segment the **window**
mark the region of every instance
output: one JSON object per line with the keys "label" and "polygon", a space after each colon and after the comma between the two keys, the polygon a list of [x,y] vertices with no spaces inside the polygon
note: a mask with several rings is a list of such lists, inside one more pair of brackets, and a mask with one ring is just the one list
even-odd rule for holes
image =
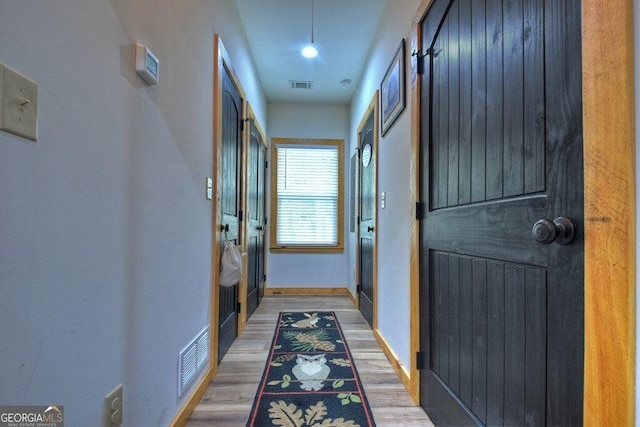
{"label": "window", "polygon": [[344,140],[288,139],[274,138],[272,142],[271,157],[272,166],[271,177],[271,207],[272,211],[271,244],[272,251],[291,252],[341,252],[343,248],[343,225],[344,199],[343,195],[344,157]]}

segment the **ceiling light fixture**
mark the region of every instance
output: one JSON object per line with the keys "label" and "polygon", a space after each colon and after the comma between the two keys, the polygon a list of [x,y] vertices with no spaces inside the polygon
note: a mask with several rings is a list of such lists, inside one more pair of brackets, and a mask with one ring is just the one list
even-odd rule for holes
{"label": "ceiling light fixture", "polygon": [[318,51],[314,44],[314,0],[311,0],[311,44],[304,47],[301,51],[302,55],[307,58],[313,58],[318,55]]}

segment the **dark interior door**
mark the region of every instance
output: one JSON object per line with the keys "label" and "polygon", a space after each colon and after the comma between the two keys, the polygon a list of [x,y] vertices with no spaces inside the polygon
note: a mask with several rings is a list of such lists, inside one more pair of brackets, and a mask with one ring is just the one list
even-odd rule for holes
{"label": "dark interior door", "polygon": [[[426,366],[421,376],[421,403],[436,425],[582,425],[583,372],[583,200],[580,1],[435,0],[422,24],[423,51],[427,54],[422,78],[421,145],[421,199],[425,202],[421,224],[421,350]],[[538,220],[568,217],[576,226],[577,234],[569,244],[558,237],[554,242],[539,242],[561,230],[550,222],[538,223],[535,240],[531,228]]]}
{"label": "dark interior door", "polygon": [[[221,192],[223,238],[220,245],[224,244],[224,240],[229,240],[236,244],[240,242],[241,177],[241,150],[242,100],[227,70],[223,66],[224,70],[222,77],[223,90],[222,99],[222,175]],[[231,287],[219,287],[219,342],[218,353],[220,361],[237,336],[238,302],[238,284]]]}
{"label": "dark interior door", "polygon": [[359,210],[358,214],[359,220],[358,248],[359,260],[359,309],[369,324],[373,327],[374,317],[374,257],[375,253],[374,248],[375,243],[374,236],[376,199],[375,170],[376,165],[374,141],[374,111],[372,110],[359,134],[360,173],[359,178]]}
{"label": "dark interior door", "polygon": [[264,292],[264,248],[265,204],[265,177],[266,171],[265,150],[262,138],[253,121],[251,121],[249,146],[248,151],[248,186],[248,198],[247,213],[248,227],[247,240],[248,244],[247,248],[248,276],[247,282],[248,292],[248,315],[250,316],[256,309]]}

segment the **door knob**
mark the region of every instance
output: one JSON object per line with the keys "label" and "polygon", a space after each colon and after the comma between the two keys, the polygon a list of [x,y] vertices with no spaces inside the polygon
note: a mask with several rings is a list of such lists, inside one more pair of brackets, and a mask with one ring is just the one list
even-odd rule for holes
{"label": "door knob", "polygon": [[533,225],[532,232],[533,238],[538,242],[544,244],[549,244],[555,242],[561,245],[567,245],[575,238],[575,226],[571,220],[565,217],[558,217],[553,221],[546,219],[540,219]]}
{"label": "door knob", "polygon": [[263,230],[263,226],[257,226],[256,228],[257,230],[262,231]]}
{"label": "door knob", "polygon": [[367,232],[372,232],[374,231],[374,227],[368,226],[367,228]]}
{"label": "door knob", "polygon": [[227,224],[221,224],[220,227],[220,231],[227,232],[229,231],[229,225]]}

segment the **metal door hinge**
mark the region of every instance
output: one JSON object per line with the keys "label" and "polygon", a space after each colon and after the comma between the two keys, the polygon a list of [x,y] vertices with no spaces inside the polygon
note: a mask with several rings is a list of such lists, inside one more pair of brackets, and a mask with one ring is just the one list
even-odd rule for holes
{"label": "metal door hinge", "polygon": [[236,311],[237,313],[241,313],[241,303],[237,303]]}
{"label": "metal door hinge", "polygon": [[426,53],[422,53],[422,50],[412,52],[411,57],[415,56],[416,58],[416,70],[418,75],[423,75],[424,73],[424,59],[429,53],[432,49],[428,49]]}
{"label": "metal door hinge", "polygon": [[422,75],[424,74],[425,62],[425,56],[432,56],[433,59],[438,56],[442,49],[436,52],[434,48],[430,46],[423,54],[422,50],[412,52],[411,57],[416,56],[416,68],[417,74]]}
{"label": "metal door hinge", "polygon": [[360,284],[357,284],[356,287],[356,293],[360,293],[362,290],[362,288]]}
{"label": "metal door hinge", "polygon": [[243,221],[243,210],[240,210],[238,214],[238,221],[241,222]]}
{"label": "metal door hinge", "polygon": [[425,353],[419,351],[419,352],[416,353],[416,368],[417,370],[421,370],[426,369],[426,366]]}
{"label": "metal door hinge", "polygon": [[424,218],[425,212],[425,203],[423,202],[416,202],[416,218],[417,220],[421,220]]}

